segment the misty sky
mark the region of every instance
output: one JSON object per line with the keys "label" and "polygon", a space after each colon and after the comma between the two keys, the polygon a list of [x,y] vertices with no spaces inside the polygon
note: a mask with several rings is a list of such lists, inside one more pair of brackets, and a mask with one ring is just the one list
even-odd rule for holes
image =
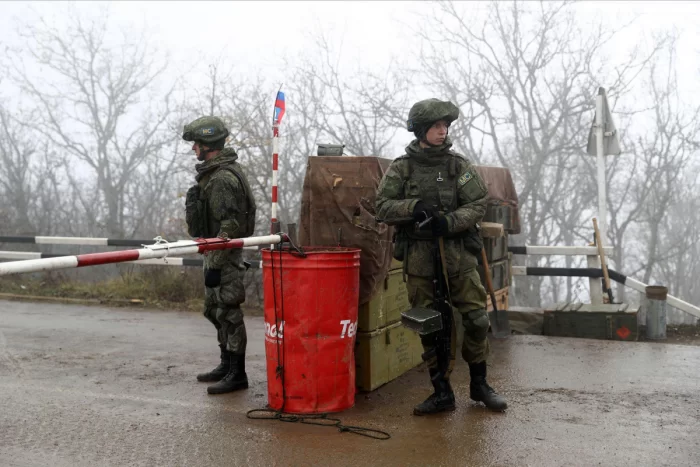
{"label": "misty sky", "polygon": [[[303,51],[308,42],[308,34],[322,28],[332,31],[335,45],[343,44],[341,62],[345,63],[385,67],[392,56],[400,60],[410,60],[416,46],[412,31],[430,7],[427,2],[374,1],[252,2],[125,1],[115,2],[96,2],[83,1],[75,3],[77,9],[87,12],[108,7],[114,20],[122,24],[148,25],[154,41],[172,53],[180,71],[197,65],[197,59],[225,54],[236,61],[243,70],[260,70],[281,80],[285,77],[280,57],[287,54],[291,57]],[[611,2],[591,1],[578,4],[583,22],[593,20],[596,15],[603,15],[607,20],[622,24],[639,14],[638,23],[610,44],[611,48],[627,48],[639,38],[639,32],[675,26],[684,33],[678,57],[686,63],[695,82],[698,60],[696,56],[700,42],[700,2],[643,1]],[[20,18],[27,19],[40,12],[48,17],[66,9],[67,2],[5,2],[0,3],[0,43],[11,43]],[[486,6],[480,2],[462,2],[478,17]]]}
{"label": "misty sky", "polygon": [[[235,63],[241,75],[260,73],[275,83],[283,83],[288,78],[283,62],[284,56],[293,63],[311,43],[311,35],[321,30],[329,32],[333,48],[339,51],[338,61],[343,72],[352,73],[358,68],[386,69],[392,61],[410,63],[417,54],[418,40],[412,34],[431,7],[427,2],[372,1],[256,2],[189,2],[185,1],[155,2],[138,1],[98,2],[80,1],[72,5],[84,15],[95,15],[107,8],[114,25],[138,28],[147,25],[152,43],[171,54],[171,72],[186,76],[202,75],[192,71],[204,71],[209,61],[222,56]],[[700,2],[643,1],[614,2],[590,1],[577,4],[582,23],[592,22],[599,15],[610,23],[622,25],[637,17],[635,25],[626,29],[609,44],[607,52],[624,54],[630,47],[657,30],[675,27],[682,33],[678,51],[679,81],[682,91],[689,93],[699,91],[698,82],[700,42]],[[21,20],[31,20],[39,14],[58,24],[64,20],[69,2],[1,2],[0,10],[0,51],[17,40],[15,32]],[[486,3],[469,1],[459,3],[477,18],[485,14]],[[439,96],[417,86],[411,97],[412,101]],[[399,152],[409,138],[402,133],[395,146]],[[277,86],[270,89],[271,103]],[[0,79],[0,91],[7,91]],[[287,94],[288,101],[293,101],[294,96]]]}

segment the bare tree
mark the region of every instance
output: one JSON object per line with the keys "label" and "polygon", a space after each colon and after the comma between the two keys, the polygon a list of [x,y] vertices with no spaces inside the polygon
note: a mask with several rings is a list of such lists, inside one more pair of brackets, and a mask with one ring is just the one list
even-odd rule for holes
{"label": "bare tree", "polygon": [[36,181],[32,173],[32,161],[36,153],[37,143],[30,140],[26,134],[22,134],[17,124],[8,113],[6,109],[0,106],[0,187],[2,187],[3,198],[6,209],[11,210],[14,221],[9,227],[13,232],[22,235],[34,235],[36,231],[30,217],[31,207]]}
{"label": "bare tree", "polygon": [[320,31],[313,36],[314,46],[301,57],[297,65],[287,65],[293,69],[291,90],[304,103],[300,106],[307,126],[313,128],[315,136],[327,138],[328,142],[345,144],[349,154],[360,156],[392,157],[390,145],[399,128],[405,128],[408,98],[409,80],[402,70],[390,62],[384,70],[359,69],[343,63],[340,51],[334,48],[326,33]]}
{"label": "bare tree", "polygon": [[[130,195],[139,194],[142,206],[158,203],[164,193],[164,179],[174,163],[174,154],[167,154],[167,144],[175,137],[166,125],[171,115],[172,88],[161,80],[168,60],[158,60],[159,55],[144,35],[133,35],[126,31],[117,42],[110,41],[108,17],[86,21],[73,14],[69,27],[60,30],[43,19],[22,25],[18,32],[24,40],[22,46],[10,54],[14,81],[36,102],[36,109],[29,123],[65,156],[65,172],[74,191],[90,228],[89,234],[95,234],[99,230],[116,237],[131,236],[151,214],[150,209],[130,209]],[[143,184],[147,169],[151,171],[150,185]],[[157,89],[164,84],[168,90],[163,93]]]}
{"label": "bare tree", "polygon": [[[630,128],[624,141],[626,155],[612,160],[608,171],[611,194],[608,200],[608,208],[611,213],[610,234],[616,246],[613,258],[615,265],[628,274],[634,276],[641,273],[641,280],[647,284],[661,270],[669,271],[669,266],[685,254],[678,246],[689,246],[679,238],[677,227],[668,222],[671,214],[683,211],[683,196],[693,199],[688,188],[696,183],[687,176],[696,151],[691,139],[700,132],[699,107],[685,104],[679,95],[676,72],[676,37],[672,37],[664,53],[655,59],[648,70],[648,78],[640,90],[648,98],[648,110],[636,114],[625,124]],[[681,222],[683,232],[692,232],[693,226],[692,215]],[[675,275],[659,277],[662,282],[683,280]],[[621,299],[625,299],[625,290],[620,286],[617,293]]]}
{"label": "bare tree", "polygon": [[[533,244],[569,242],[576,238],[591,239],[582,227],[586,204],[591,202],[595,184],[586,183],[585,173],[591,173],[583,156],[600,78],[608,77],[609,95],[618,96],[628,91],[630,85],[661,45],[644,54],[638,49],[632,50],[627,60],[612,70],[601,53],[603,46],[619,31],[605,29],[602,25],[583,31],[569,2],[510,3],[492,2],[485,19],[470,17],[466,8],[456,2],[441,2],[433,16],[421,29],[420,35],[424,39],[420,63],[425,83],[459,105],[465,116],[454,124],[455,141],[464,153],[480,163],[491,162],[511,169],[519,192],[524,232],[517,241]],[[527,287],[516,287],[517,302],[540,306],[545,281],[554,284],[555,279],[529,278]],[[549,288],[558,296],[557,287]]]}

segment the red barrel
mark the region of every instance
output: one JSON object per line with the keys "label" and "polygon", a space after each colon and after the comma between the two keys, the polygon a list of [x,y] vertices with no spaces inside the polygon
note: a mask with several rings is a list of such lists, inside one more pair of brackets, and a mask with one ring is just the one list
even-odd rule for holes
{"label": "red barrel", "polygon": [[268,399],[270,408],[288,413],[305,414],[340,412],[353,406],[355,395],[355,372],[354,349],[358,315],[360,249],[324,247],[304,247],[305,257],[300,257],[297,252],[286,250],[278,251],[262,250],[264,295],[265,345],[267,364]]}

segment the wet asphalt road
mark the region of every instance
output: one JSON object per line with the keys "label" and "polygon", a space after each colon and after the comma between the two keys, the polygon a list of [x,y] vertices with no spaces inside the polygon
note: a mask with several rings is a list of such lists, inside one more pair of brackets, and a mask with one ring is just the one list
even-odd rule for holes
{"label": "wet asphalt road", "polygon": [[267,403],[262,318],[247,318],[249,345],[248,374],[252,384],[248,391],[220,396],[206,395],[206,383],[196,383],[195,374],[213,368],[218,357],[213,328],[202,316],[194,313],[116,309],[0,301],[0,466],[145,466],[332,465],[435,466],[700,465],[700,347],[523,336],[495,342],[489,368],[491,384],[508,398],[510,409],[504,414],[495,414],[468,400],[467,366],[459,362],[454,373],[458,410],[427,419],[411,416],[412,406],[430,394],[427,377],[421,366],[371,394],[358,394],[355,407],[339,415],[343,423],[387,430],[393,439],[380,441],[340,432],[333,428],[246,419],[246,412]]}

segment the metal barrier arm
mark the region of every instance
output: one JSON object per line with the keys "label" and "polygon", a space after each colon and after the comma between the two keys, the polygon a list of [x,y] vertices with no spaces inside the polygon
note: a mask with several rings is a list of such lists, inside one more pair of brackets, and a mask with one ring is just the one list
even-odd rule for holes
{"label": "metal barrier arm", "polygon": [[[572,277],[580,277],[599,278],[603,277],[603,273],[602,269],[592,268],[562,268],[512,266],[512,275],[541,276]],[[647,285],[641,282],[610,269],[608,269],[610,279],[644,294]],[[690,314],[700,319],[700,308],[670,295],[667,295],[667,301],[668,305]]]}
{"label": "metal barrier arm", "polygon": [[[152,239],[145,240],[141,239],[119,239],[86,237],[73,237],[51,236],[0,236],[0,243],[13,243],[32,244],[55,245],[69,245],[92,246],[111,246],[118,247],[137,246],[142,246],[152,241]],[[258,249],[254,246],[248,246],[243,249]]]}
{"label": "metal barrier arm", "polygon": [[[145,265],[175,266],[182,267],[196,267],[201,268],[204,262],[202,259],[190,258],[178,258],[170,257],[166,258],[148,259],[125,262],[130,264]],[[36,252],[12,251],[0,251],[0,260],[27,260],[48,258],[65,257],[67,254],[55,254]],[[260,269],[262,266],[262,261],[258,260],[245,260],[253,269]],[[244,249],[257,249],[259,247],[245,247]]]}
{"label": "metal barrier arm", "polygon": [[5,275],[89,266],[123,262],[129,262],[159,258],[174,257],[225,249],[241,249],[248,246],[273,245],[288,241],[286,234],[249,237],[237,239],[227,239],[215,238],[191,240],[182,240],[170,243],[160,240],[156,244],[146,245],[141,249],[86,254],[71,256],[65,256],[0,263],[0,276]]}
{"label": "metal barrier arm", "polygon": [[[597,256],[598,254],[598,249],[594,246],[509,246],[508,251],[517,255],[559,255],[572,256],[583,255],[590,256],[588,255]],[[608,246],[603,248],[604,253],[607,255],[613,254],[613,247]]]}

